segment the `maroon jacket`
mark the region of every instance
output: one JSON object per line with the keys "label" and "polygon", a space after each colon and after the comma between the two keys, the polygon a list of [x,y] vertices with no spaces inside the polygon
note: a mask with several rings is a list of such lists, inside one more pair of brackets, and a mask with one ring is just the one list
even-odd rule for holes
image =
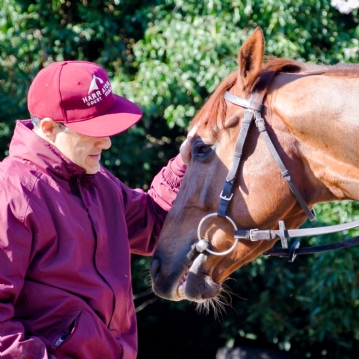
{"label": "maroon jacket", "polygon": [[145,255],[151,255],[165,217],[178,191],[185,169],[178,156],[156,176],[148,193],[130,189],[103,168],[94,175],[86,175],[83,169],[68,160],[57,149],[34,133],[30,121],[18,121],[10,147],[10,154],[0,165],[0,358],[65,358],[134,359],[137,353],[136,321],[131,288],[130,252]]}

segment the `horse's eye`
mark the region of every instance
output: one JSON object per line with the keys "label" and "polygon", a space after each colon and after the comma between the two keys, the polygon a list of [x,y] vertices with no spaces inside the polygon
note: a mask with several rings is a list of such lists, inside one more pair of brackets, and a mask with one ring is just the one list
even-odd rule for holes
{"label": "horse's eye", "polygon": [[201,161],[203,161],[207,159],[213,152],[213,145],[209,144],[205,144],[205,143],[201,141],[197,141],[193,144],[192,149],[192,156]]}
{"label": "horse's eye", "polygon": [[197,154],[204,154],[208,152],[212,149],[210,145],[207,145],[203,144],[201,145],[196,147],[196,150]]}

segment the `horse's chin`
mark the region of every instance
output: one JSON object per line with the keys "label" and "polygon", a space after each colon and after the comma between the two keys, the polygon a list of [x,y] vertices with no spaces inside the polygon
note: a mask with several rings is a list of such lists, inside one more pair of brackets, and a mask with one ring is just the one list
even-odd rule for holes
{"label": "horse's chin", "polygon": [[187,300],[198,303],[203,303],[210,299],[216,298],[219,294],[221,290],[221,285],[214,282],[210,276],[203,270],[203,266],[207,259],[207,256],[201,253],[195,260],[190,267],[189,267],[183,272],[181,277],[179,280],[174,293],[172,293],[171,298],[173,300]]}
{"label": "horse's chin", "polygon": [[210,276],[206,275],[196,276],[189,272],[187,279],[178,286],[176,291],[176,295],[180,301],[184,299],[194,302],[199,303],[203,303],[210,299],[217,298],[221,290],[221,285],[214,282]]}

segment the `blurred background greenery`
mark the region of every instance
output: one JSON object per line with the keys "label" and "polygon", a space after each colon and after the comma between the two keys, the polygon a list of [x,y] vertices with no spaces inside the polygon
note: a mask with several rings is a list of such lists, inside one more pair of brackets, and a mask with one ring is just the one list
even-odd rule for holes
{"label": "blurred background greenery", "polygon": [[[190,121],[222,79],[236,68],[236,57],[240,46],[257,25],[262,26],[266,40],[266,54],[325,64],[359,62],[359,24],[358,9],[343,15],[328,0],[100,0],[0,0],[0,159],[6,156],[15,120],[28,118],[26,97],[29,84],[39,70],[53,61],[76,59],[93,61],[102,65],[109,73],[115,92],[137,102],[145,113],[140,124],[113,139],[113,147],[104,155],[104,165],[129,186],[147,189],[154,175],[177,153]],[[285,259],[261,257],[235,273],[226,284],[232,293],[232,304],[220,319],[196,313],[194,304],[183,302],[170,302],[159,299],[146,290],[150,287],[148,272],[149,258],[134,257],[132,261],[135,302],[138,309],[139,343],[139,359],[167,358],[172,359],[214,359],[218,347],[243,345],[255,347],[278,349],[309,358],[357,358],[359,347],[358,248],[344,250],[310,257],[300,257],[290,265]],[[346,201],[341,203],[320,204],[316,206],[318,218],[314,226],[335,224],[358,219],[358,203]],[[304,239],[305,244],[333,242],[357,234],[350,231],[345,233]]]}

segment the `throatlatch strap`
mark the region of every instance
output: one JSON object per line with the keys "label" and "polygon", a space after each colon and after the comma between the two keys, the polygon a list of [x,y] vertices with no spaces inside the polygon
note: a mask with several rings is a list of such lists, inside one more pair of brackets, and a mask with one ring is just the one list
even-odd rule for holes
{"label": "throatlatch strap", "polygon": [[313,221],[316,218],[314,212],[310,210],[298,189],[294,183],[291,179],[289,172],[282,161],[269,136],[267,132],[264,120],[259,112],[255,113],[256,120],[255,122],[259,131],[264,139],[267,146],[280,170],[283,177],[287,182],[288,186],[305,213],[309,220]]}

